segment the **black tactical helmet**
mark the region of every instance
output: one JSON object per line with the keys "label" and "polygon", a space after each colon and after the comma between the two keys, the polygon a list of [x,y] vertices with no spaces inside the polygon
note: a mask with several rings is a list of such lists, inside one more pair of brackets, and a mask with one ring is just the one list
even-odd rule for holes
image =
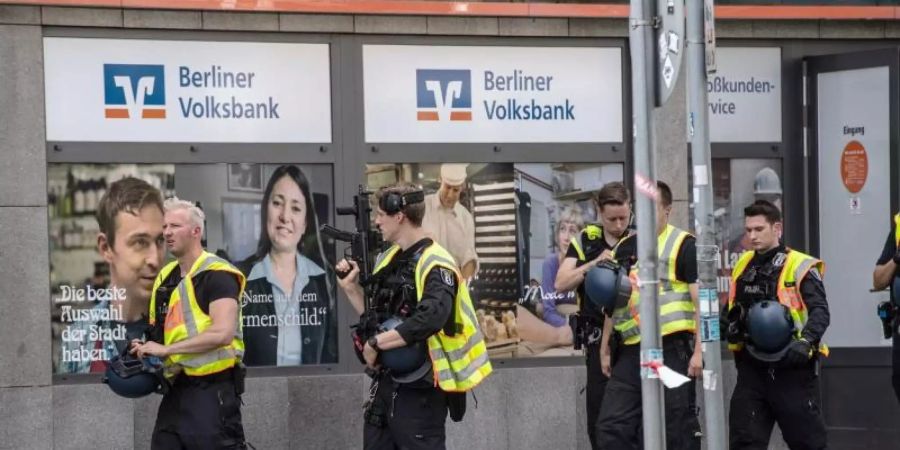
{"label": "black tactical helmet", "polygon": [[[403,347],[382,351],[379,355],[379,362],[385,368],[390,370],[393,379],[399,383],[408,383],[419,380],[426,376],[431,369],[431,365],[426,342],[421,341]],[[394,316],[382,323],[379,328],[379,332],[392,331],[404,321],[398,317]]]}
{"label": "black tactical helmet", "polygon": [[148,357],[143,360],[128,354],[115,356],[109,361],[108,366],[102,381],[107,384],[114,393],[127,398],[141,398],[157,391],[160,387],[160,379],[162,372],[162,361],[156,357]]}
{"label": "black tactical helmet", "polygon": [[751,305],[745,316],[748,339],[746,347],[748,352],[758,360],[768,362],[775,362],[780,361],[789,348],[794,335],[794,324],[788,308],[775,300],[762,300]]}
{"label": "black tactical helmet", "polygon": [[630,298],[632,289],[630,280],[626,271],[623,267],[612,261],[607,260],[588,270],[584,280],[585,292],[588,299],[594,306],[608,314],[612,314],[615,309],[625,306]]}

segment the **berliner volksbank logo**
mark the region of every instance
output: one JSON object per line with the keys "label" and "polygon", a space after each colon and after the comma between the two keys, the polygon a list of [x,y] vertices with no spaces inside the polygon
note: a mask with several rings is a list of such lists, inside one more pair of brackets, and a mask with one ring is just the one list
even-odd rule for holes
{"label": "berliner volksbank logo", "polygon": [[417,121],[472,121],[472,101],[471,70],[464,70],[416,69],[417,104]]}
{"label": "berliner volksbank logo", "polygon": [[105,118],[110,119],[166,119],[165,98],[164,65],[104,64],[104,88]]}

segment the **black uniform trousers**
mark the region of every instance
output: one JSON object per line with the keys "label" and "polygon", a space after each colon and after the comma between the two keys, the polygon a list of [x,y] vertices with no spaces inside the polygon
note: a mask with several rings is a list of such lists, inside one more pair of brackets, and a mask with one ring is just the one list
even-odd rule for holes
{"label": "black uniform trousers", "polygon": [[445,424],[448,413],[447,404],[447,394],[432,384],[431,377],[411,383],[403,384],[394,383],[389,375],[381,374],[372,383],[379,383],[369,414],[380,415],[383,420],[383,426],[373,425],[370,420],[364,420],[364,450],[444,450],[446,437]]}
{"label": "black uniform trousers", "polygon": [[586,396],[586,415],[588,423],[588,433],[591,446],[593,450],[599,450],[600,448],[597,442],[596,429],[602,403],[609,379],[602,371],[600,355],[600,341],[593,343],[585,344],[585,354],[587,370],[587,383],[585,388]]}
{"label": "black uniform trousers", "polygon": [[[613,450],[643,450],[642,409],[640,366],[640,345],[620,345],[603,401],[597,426],[597,436],[599,448]],[[699,450],[701,446],[700,429],[695,400],[695,383],[692,381],[674,389],[664,389],[666,432],[666,448],[670,450]],[[692,354],[691,343],[694,338],[691,333],[677,333],[663,338],[664,364],[676,372],[686,375]]]}
{"label": "black uniform trousers", "polygon": [[900,317],[894,319],[893,327],[892,350],[892,383],[894,391],[899,402],[900,400]]}
{"label": "black uniform trousers", "polygon": [[729,421],[731,450],[767,450],[773,426],[777,421],[785,441],[792,450],[825,449],[827,444],[825,424],[819,405],[819,383],[816,371],[816,360],[803,367],[787,368],[774,367],[757,361],[748,356],[738,353],[736,357],[737,383],[731,400]]}
{"label": "black uniform trousers", "polygon": [[240,409],[240,399],[236,392],[232,369],[221,373],[200,377],[189,377],[183,374],[178,375],[169,392],[165,394],[159,408],[151,444],[152,450],[193,450],[246,449]]}

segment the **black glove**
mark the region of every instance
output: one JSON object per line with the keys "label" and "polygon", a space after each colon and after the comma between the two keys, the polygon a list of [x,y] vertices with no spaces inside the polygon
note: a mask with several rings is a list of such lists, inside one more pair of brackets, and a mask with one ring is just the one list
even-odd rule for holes
{"label": "black glove", "polygon": [[900,249],[899,247],[893,256],[892,259],[893,260],[895,264],[900,265]]}
{"label": "black glove", "polygon": [[808,364],[813,355],[813,349],[811,344],[805,339],[801,338],[802,339],[795,340],[790,344],[787,352],[781,361],[788,367],[801,367]]}
{"label": "black glove", "polygon": [[727,342],[731,344],[739,344],[745,342],[745,333],[743,325],[744,309],[741,304],[734,304],[732,308],[726,312],[724,316],[725,320],[726,338]]}

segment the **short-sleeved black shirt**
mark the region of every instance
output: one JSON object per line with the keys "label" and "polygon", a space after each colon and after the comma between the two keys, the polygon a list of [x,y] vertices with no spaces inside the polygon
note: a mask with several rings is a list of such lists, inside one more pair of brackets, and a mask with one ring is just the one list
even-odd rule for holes
{"label": "short-sleeved black shirt", "polygon": [[692,236],[687,236],[681,244],[676,260],[676,278],[681,281],[691,284],[698,281],[696,239]]}
{"label": "short-sleeved black shirt", "polygon": [[888,235],[882,252],[876,264],[881,265],[885,264],[892,259],[895,254],[897,250],[895,238],[893,230]]}
{"label": "short-sleeved black shirt", "polygon": [[[212,301],[224,298],[238,299],[240,294],[240,285],[238,279],[232,273],[221,271],[212,271],[208,270],[195,275],[192,278],[195,295],[198,305],[205,314],[209,315],[209,306]],[[163,284],[173,290],[176,288],[182,277],[178,268],[175,268],[164,281]]]}

